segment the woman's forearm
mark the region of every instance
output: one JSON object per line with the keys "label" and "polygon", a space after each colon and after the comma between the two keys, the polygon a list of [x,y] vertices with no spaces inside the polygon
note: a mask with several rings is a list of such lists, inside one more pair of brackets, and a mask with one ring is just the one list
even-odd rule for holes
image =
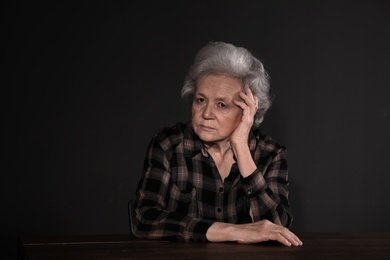
{"label": "woman's forearm", "polygon": [[232,149],[236,158],[238,167],[241,174],[244,178],[247,177],[255,171],[257,167],[251,155],[249,148],[247,144],[234,144],[236,145],[232,145]]}

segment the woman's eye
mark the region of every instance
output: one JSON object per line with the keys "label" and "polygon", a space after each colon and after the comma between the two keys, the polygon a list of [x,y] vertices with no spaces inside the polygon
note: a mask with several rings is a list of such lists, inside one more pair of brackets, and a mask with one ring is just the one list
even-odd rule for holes
{"label": "woman's eye", "polygon": [[196,99],[197,103],[204,103],[205,101],[205,99],[203,98],[198,98]]}
{"label": "woman's eye", "polygon": [[218,107],[221,108],[227,108],[227,105],[223,103],[218,103]]}

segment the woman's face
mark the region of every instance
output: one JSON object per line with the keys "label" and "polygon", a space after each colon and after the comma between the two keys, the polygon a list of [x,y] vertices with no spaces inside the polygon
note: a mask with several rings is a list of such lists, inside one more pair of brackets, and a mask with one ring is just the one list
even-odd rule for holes
{"label": "woman's face", "polygon": [[192,124],[195,132],[203,142],[211,144],[220,143],[228,141],[231,135],[241,121],[242,111],[232,100],[240,100],[239,93],[244,88],[241,80],[236,78],[222,75],[206,75],[198,80],[197,87],[192,105]]}

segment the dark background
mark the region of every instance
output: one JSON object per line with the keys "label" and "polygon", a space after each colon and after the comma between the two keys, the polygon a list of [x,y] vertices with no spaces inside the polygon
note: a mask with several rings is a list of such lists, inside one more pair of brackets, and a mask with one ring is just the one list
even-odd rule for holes
{"label": "dark background", "polygon": [[291,229],[296,232],[327,231],[390,231],[390,172],[389,168],[390,126],[390,1],[280,1],[147,1],[33,2],[2,2],[1,17],[1,97],[3,117],[1,184],[1,244],[10,255],[15,256],[17,238],[24,235],[108,234],[129,233],[127,202],[133,195],[141,173],[142,163],[147,144],[155,132],[178,121],[189,121],[190,108],[180,97],[181,84],[196,51],[209,41],[224,41],[248,48],[263,61],[271,76],[271,87],[275,100],[262,125],[262,131],[287,147],[291,188],[290,197],[295,218]]}

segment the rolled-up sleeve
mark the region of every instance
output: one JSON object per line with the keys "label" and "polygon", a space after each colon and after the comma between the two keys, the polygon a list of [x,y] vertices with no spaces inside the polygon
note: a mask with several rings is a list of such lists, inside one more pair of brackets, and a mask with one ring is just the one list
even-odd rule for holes
{"label": "rolled-up sleeve", "polygon": [[246,195],[250,202],[250,208],[252,213],[253,221],[258,221],[263,219],[267,219],[275,223],[286,227],[290,227],[292,220],[292,215],[288,198],[288,175],[286,155],[286,149],[279,149],[270,154],[267,164],[261,167],[261,171],[258,167],[250,176],[243,179],[243,182]]}

